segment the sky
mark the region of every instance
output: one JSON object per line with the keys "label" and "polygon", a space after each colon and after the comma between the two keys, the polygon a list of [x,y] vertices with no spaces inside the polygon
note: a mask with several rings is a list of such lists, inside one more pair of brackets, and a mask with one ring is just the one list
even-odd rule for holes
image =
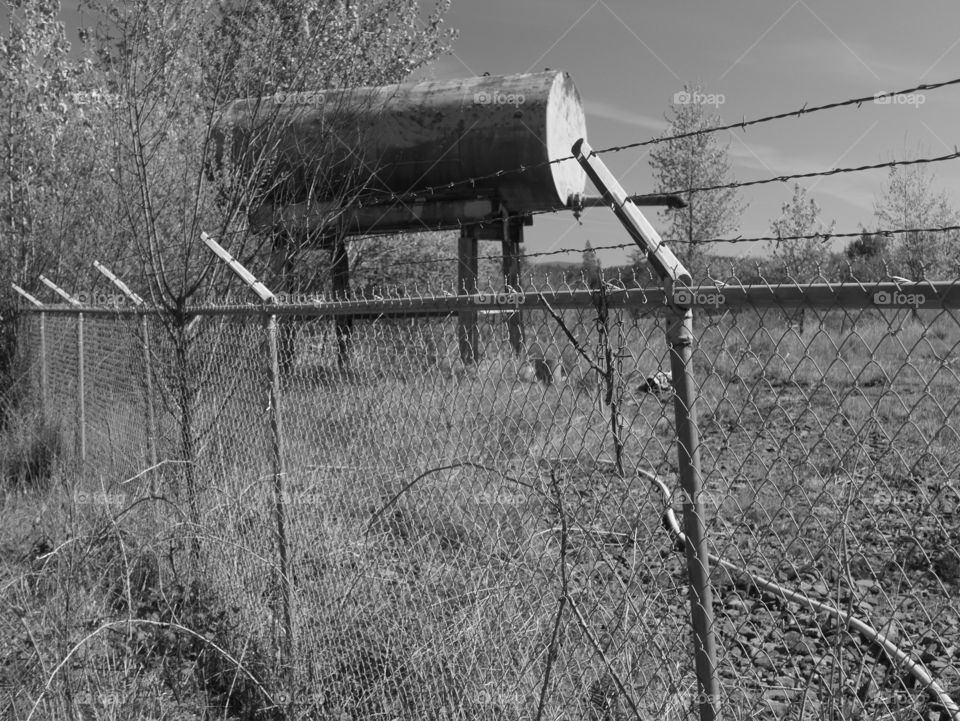
{"label": "sky", "polygon": [[[589,143],[596,148],[647,140],[668,127],[664,116],[676,92],[687,82],[699,82],[717,101],[709,109],[728,122],[960,77],[960,3],[955,0],[844,0],[677,0],[657,3],[632,0],[453,0],[445,24],[460,31],[451,54],[416,73],[414,79],[450,79],[555,69],[570,72],[584,103]],[[729,147],[734,179],[742,181],[953,152],[958,142],[957,124],[960,90],[959,86],[924,93],[895,104],[866,104],[719,134]],[[630,242],[626,232],[607,208],[586,210],[580,224],[568,213],[535,217],[534,226],[524,229],[527,253],[570,248],[571,252],[553,259],[576,261],[588,239],[594,247]],[[873,204],[887,176],[884,170],[801,181],[839,233],[875,227]],[[748,204],[734,237],[768,236],[771,221],[792,195],[792,182],[745,188],[741,199]],[[651,192],[652,181],[646,148],[602,156],[629,193]],[[931,165],[939,188],[960,208],[960,160]],[[766,251],[765,244],[716,245],[719,254],[751,254]],[[72,42],[79,22],[70,0],[62,8]],[[601,261],[609,265],[626,261],[627,251],[599,252]],[[645,210],[655,226],[662,226],[653,208]]]}
{"label": "sky", "polygon": [[[718,103],[709,109],[728,122],[960,77],[960,3],[955,0],[844,0],[679,0],[657,3],[628,0],[453,0],[446,24],[460,31],[451,54],[418,73],[418,77],[441,79],[559,69],[571,73],[584,103],[589,142],[595,149],[649,139],[668,127],[664,116],[675,94],[687,82],[700,82]],[[955,152],[958,134],[959,86],[924,93],[895,104],[865,104],[720,134],[729,148],[734,179],[741,181]],[[888,173],[882,170],[800,181],[840,233],[875,227],[873,206]],[[527,252],[569,248],[577,251],[556,258],[575,261],[588,239],[594,247],[629,242],[626,232],[606,208],[586,210],[581,227],[568,213],[537,217],[524,236]],[[749,204],[733,237],[768,236],[771,221],[792,195],[792,181],[742,189],[742,200]],[[602,156],[628,192],[651,192],[652,180],[646,148]],[[960,160],[934,164],[935,185],[960,207]],[[759,243],[717,246],[722,254],[747,254],[766,250]],[[625,250],[598,254],[607,265],[624,261]],[[644,210],[655,226],[660,225],[653,208]]]}

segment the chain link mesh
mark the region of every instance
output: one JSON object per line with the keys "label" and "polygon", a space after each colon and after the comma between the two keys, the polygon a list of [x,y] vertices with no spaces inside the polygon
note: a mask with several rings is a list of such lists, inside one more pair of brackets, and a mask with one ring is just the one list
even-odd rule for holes
{"label": "chain link mesh", "polygon": [[[441,297],[409,301],[430,317],[371,316],[370,306],[321,312],[277,307],[276,367],[265,310],[207,309],[191,323],[153,315],[84,317],[86,468],[118,479],[149,467],[152,447],[163,472],[124,486],[126,494],[163,494],[176,508],[166,532],[197,544],[192,562],[229,600],[247,643],[267,659],[259,670],[271,704],[295,703],[301,716],[315,718],[694,718],[698,702],[682,541],[663,512],[680,503],[675,415],[663,293],[634,291],[618,302],[545,288],[524,291],[522,347],[511,347],[511,310]],[[843,307],[696,307],[694,361],[707,540],[711,552],[721,714],[726,718],[928,718],[943,707],[878,641],[887,640],[926,668],[948,694],[960,697],[960,620],[955,599],[960,579],[957,467],[957,311],[860,308],[847,301]],[[46,314],[47,414],[75,434],[79,416],[77,316]],[[883,637],[863,640],[844,613],[862,619]],[[478,327],[466,354],[457,314]],[[275,372],[280,391],[276,406],[270,391]]]}
{"label": "chain link mesh", "polygon": [[[957,467],[957,311],[857,308],[785,312],[775,309],[701,314],[695,375],[700,381],[700,428],[710,544],[717,554],[740,567],[861,619],[926,666],[955,699],[960,688],[960,621],[955,600],[960,574]],[[761,592],[748,576],[716,568],[716,626],[721,649],[720,671],[729,706],[784,713],[804,709],[812,717],[926,718],[931,699],[899,661],[859,636],[839,615],[784,601],[777,592]]]}

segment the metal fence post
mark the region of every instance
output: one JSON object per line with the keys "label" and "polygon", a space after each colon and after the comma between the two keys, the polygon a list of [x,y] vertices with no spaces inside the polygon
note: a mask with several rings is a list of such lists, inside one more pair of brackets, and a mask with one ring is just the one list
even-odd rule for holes
{"label": "metal fence post", "polygon": [[[158,462],[156,446],[156,425],[153,394],[152,371],[150,360],[149,329],[148,316],[145,311],[142,318],[141,339],[145,378],[147,439],[149,460],[151,466],[156,466]],[[135,293],[107,267],[95,260],[92,265],[114,284],[134,306],[141,308],[145,306],[143,299]]]}
{"label": "metal fence post", "polygon": [[267,341],[268,399],[271,445],[272,475],[278,543],[278,558],[280,570],[282,617],[285,634],[283,655],[286,664],[285,671],[292,710],[294,688],[294,652],[295,648],[292,617],[292,598],[285,512],[283,427],[282,423],[279,360],[278,325],[276,313],[270,313],[266,319]]}
{"label": "metal fence post", "polygon": [[78,379],[78,415],[79,449],[81,462],[86,460],[86,424],[85,401],[85,380],[84,357],[84,314],[80,311],[77,315],[77,343],[78,363],[77,367]]}
{"label": "metal fence post", "polygon": [[69,304],[77,309],[77,341],[78,363],[77,369],[78,395],[77,415],[79,439],[79,453],[81,461],[86,459],[85,406],[84,379],[84,354],[83,319],[82,305],[78,300],[44,276],[40,275],[39,280],[65,300]]}
{"label": "metal fence post", "polygon": [[[282,427],[277,314],[271,310],[266,317],[267,344],[268,408],[271,436],[272,477],[278,540],[278,556],[281,590],[281,612],[284,626],[283,663],[287,686],[287,696],[284,705],[287,718],[293,718],[295,684],[292,594],[286,530],[286,504],[284,488],[284,456]],[[264,304],[273,305],[277,300],[275,295],[214,239],[205,233],[201,233],[201,238],[208,248],[229,266],[259,297]]]}
{"label": "metal fence post", "polygon": [[40,394],[41,418],[43,423],[46,424],[48,417],[48,375],[46,333],[46,313],[41,311],[39,315],[39,343],[40,365]]}
{"label": "metal fence post", "polygon": [[694,658],[698,690],[699,717],[701,721],[713,721],[718,718],[719,692],[713,624],[712,594],[709,584],[710,573],[702,503],[698,429],[696,425],[695,402],[697,391],[691,373],[693,343],[692,314],[682,292],[693,283],[690,275],[604,164],[583,139],[573,144],[572,152],[634,241],[646,254],[649,262],[663,282],[672,323],[667,331],[675,396],[675,410],[680,476],[684,497],[684,531],[687,541],[685,545],[692,622],[694,633]]}
{"label": "metal fence post", "polygon": [[719,704],[719,690],[716,673],[716,648],[713,623],[712,590],[710,584],[709,552],[706,544],[698,428],[695,403],[698,393],[692,373],[692,359],[694,340],[692,324],[693,310],[673,307],[667,334],[670,347],[671,371],[674,389],[674,405],[678,444],[677,449],[680,480],[683,498],[683,526],[686,539],[684,546],[689,582],[689,600],[694,634],[696,675],[698,682],[698,704],[701,721],[710,721],[716,718]]}

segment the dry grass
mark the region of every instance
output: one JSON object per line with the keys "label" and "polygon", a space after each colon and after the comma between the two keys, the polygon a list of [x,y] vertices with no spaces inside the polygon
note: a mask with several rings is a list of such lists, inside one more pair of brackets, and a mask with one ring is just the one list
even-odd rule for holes
{"label": "dry grass", "polygon": [[[144,446],[109,443],[84,473],[46,472],[44,486],[6,496],[0,603],[14,610],[3,646],[0,681],[26,690],[13,701],[14,718],[23,718],[51,677],[34,718],[72,718],[80,710],[107,718],[261,718],[292,690],[302,718],[531,718],[544,697],[543,719],[689,718],[694,691],[682,561],[659,526],[659,500],[644,483],[616,475],[609,418],[597,377],[550,321],[533,315],[531,345],[567,364],[569,380],[550,386],[518,382],[519,363],[507,353],[489,354],[475,369],[457,365],[455,340],[443,324],[357,325],[352,371],[340,372],[326,325],[301,334],[301,358],[284,382],[285,506],[294,616],[294,688],[278,654],[285,642],[269,444],[263,399],[244,390],[224,401],[205,389],[197,416],[203,428],[195,473],[201,485],[199,527],[192,525],[183,502],[182,468],[170,463],[126,484],[119,463],[143,466]],[[897,574],[877,613],[901,612],[911,584],[923,579],[931,634],[949,627],[955,523],[943,514],[959,459],[953,367],[957,323],[948,315],[904,321],[866,312],[854,319],[834,313],[807,318],[802,335],[775,315],[701,318],[696,359],[710,543],[717,552],[772,576],[787,568],[823,579],[832,594],[847,574]],[[623,367],[618,374],[624,467],[655,468],[676,485],[672,400],[636,391],[642,376],[668,367],[662,330],[653,319],[624,320]],[[855,514],[868,514],[885,533],[932,516],[927,559],[860,537],[842,554],[844,529],[860,536]],[[755,718],[765,709],[759,675],[724,684],[729,718]],[[898,520],[875,502],[881,489],[924,506]],[[855,671],[838,661],[831,683],[812,692],[823,709]],[[591,354],[591,319],[564,317]],[[754,620],[760,627],[783,625],[773,611]],[[488,347],[508,347],[498,327]],[[564,609],[558,633],[554,628],[560,598]]]}

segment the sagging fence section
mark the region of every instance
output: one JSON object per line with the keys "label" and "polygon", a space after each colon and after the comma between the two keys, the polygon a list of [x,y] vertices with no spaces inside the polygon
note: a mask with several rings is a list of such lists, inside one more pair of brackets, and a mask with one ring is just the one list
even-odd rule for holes
{"label": "sagging fence section", "polygon": [[[33,399],[82,468],[73,497],[89,511],[117,514],[136,504],[170,505],[185,556],[233,602],[245,638],[221,639],[236,654],[247,644],[268,651],[249,702],[311,718],[686,718],[707,713],[728,718],[960,717],[960,614],[955,600],[960,586],[960,414],[956,360],[960,334],[960,291],[951,283],[743,286],[732,283],[674,291],[600,285],[570,290],[526,286],[513,294],[390,298],[298,306],[198,307],[178,319],[144,308],[40,307],[24,314]],[[694,307],[688,350],[680,352],[674,301]],[[463,314],[476,320],[475,363],[463,363]],[[517,312],[524,314],[522,353],[513,352]],[[702,562],[689,536],[694,521],[703,529]],[[697,498],[690,498],[683,475],[693,472]],[[701,561],[702,589],[689,565]]]}

